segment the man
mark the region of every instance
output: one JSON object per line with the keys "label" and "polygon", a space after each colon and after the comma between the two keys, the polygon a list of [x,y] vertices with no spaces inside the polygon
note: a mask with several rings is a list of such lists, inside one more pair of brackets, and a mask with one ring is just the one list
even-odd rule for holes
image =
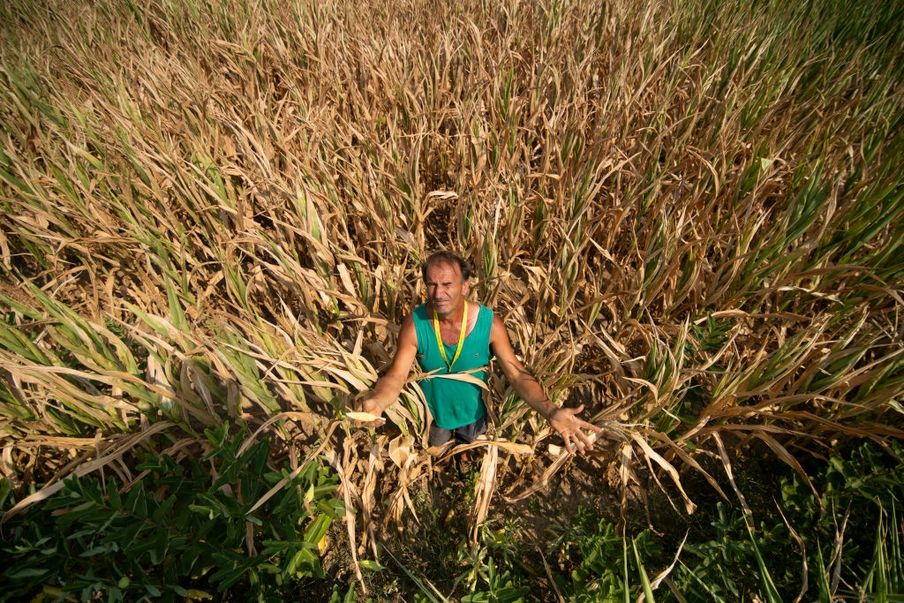
{"label": "man", "polygon": [[[541,385],[516,357],[505,324],[489,308],[466,300],[470,290],[470,267],[461,257],[448,252],[438,252],[429,257],[422,269],[427,291],[427,303],[417,307],[402,323],[396,354],[388,370],[362,402],[362,411],[378,416],[396,401],[416,357],[424,370],[438,375],[449,374],[468,375],[486,381],[486,370],[491,354],[495,355],[507,379],[525,402],[547,420],[562,437],[570,453],[575,448],[582,453],[592,448],[592,441],[583,430],[601,432],[600,428],[577,418],[584,405],[574,409],[558,408],[550,402]],[[438,376],[422,380],[420,384],[434,420],[429,437],[431,446],[441,446],[452,438],[469,443],[486,431],[486,412],[478,386],[463,379],[442,378]]]}

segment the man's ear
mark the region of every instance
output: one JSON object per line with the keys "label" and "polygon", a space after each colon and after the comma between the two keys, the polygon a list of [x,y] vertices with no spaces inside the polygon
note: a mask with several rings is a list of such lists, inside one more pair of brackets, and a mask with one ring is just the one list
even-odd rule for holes
{"label": "man's ear", "polygon": [[464,281],[463,286],[463,296],[467,297],[469,295],[471,288],[471,282],[469,278],[468,280]]}

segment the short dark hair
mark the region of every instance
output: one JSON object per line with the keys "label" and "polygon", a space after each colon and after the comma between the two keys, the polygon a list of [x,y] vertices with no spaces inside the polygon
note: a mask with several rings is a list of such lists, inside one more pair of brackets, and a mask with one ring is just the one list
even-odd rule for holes
{"label": "short dark hair", "polygon": [[463,282],[468,281],[472,273],[472,269],[470,265],[465,259],[454,253],[447,251],[438,251],[429,256],[422,266],[422,276],[426,282],[427,276],[427,271],[429,267],[438,264],[457,264],[461,271]]}

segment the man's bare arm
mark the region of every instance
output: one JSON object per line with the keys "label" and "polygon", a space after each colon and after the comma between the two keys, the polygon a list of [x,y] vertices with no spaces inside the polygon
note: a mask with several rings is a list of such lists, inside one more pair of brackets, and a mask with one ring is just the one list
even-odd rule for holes
{"label": "man's bare arm", "polygon": [[389,368],[383,376],[379,378],[374,388],[361,400],[361,410],[379,416],[390,406],[396,402],[403,388],[416,356],[417,352],[417,339],[412,317],[408,316],[403,322],[399,334],[395,356]]}
{"label": "man's bare arm", "polygon": [[568,450],[573,452],[572,439],[580,452],[592,449],[592,442],[582,430],[586,429],[600,433],[602,429],[576,417],[584,409],[583,404],[575,409],[555,407],[549,400],[542,386],[536,378],[516,357],[505,324],[498,316],[494,316],[491,334],[491,345],[505,375],[514,389],[529,406],[543,416],[562,437]]}

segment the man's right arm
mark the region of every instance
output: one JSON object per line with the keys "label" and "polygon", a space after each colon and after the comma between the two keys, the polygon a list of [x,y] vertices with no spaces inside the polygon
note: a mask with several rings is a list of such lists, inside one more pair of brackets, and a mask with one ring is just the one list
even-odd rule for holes
{"label": "man's right arm", "polygon": [[417,353],[417,338],[412,317],[409,315],[403,322],[399,333],[397,349],[393,361],[385,374],[379,378],[375,386],[361,402],[362,411],[378,416],[382,415],[383,411],[397,401],[413,364]]}

